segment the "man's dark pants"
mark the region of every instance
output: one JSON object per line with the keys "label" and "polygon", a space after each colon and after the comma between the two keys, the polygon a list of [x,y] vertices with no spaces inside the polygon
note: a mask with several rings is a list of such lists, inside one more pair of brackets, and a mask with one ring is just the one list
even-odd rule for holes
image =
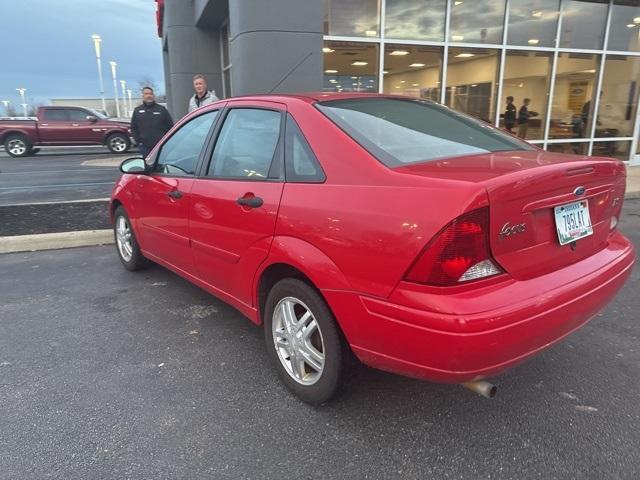
{"label": "man's dark pants", "polygon": [[151,150],[151,148],[150,148],[145,145],[141,143],[137,145],[138,146],[140,153],[143,158],[146,158],[150,152]]}

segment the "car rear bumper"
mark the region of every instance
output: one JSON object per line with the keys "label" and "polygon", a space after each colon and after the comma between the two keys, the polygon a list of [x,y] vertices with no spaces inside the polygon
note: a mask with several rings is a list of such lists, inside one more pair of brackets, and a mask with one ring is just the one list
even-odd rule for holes
{"label": "car rear bumper", "polygon": [[561,339],[588,322],[615,296],[630,274],[635,258],[633,247],[625,237],[616,232],[607,248],[588,258],[552,273],[524,281],[509,280],[473,291],[468,290],[450,295],[402,283],[389,299],[372,298],[349,292],[323,291],[353,349],[360,360],[373,367],[405,375],[441,382],[461,382],[493,376],[511,367]]}

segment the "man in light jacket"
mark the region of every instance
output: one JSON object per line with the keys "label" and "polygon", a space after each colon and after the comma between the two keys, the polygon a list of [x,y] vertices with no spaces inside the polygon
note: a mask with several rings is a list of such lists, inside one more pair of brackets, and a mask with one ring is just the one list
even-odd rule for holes
{"label": "man in light jacket", "polygon": [[207,85],[205,77],[201,74],[198,74],[193,77],[193,82],[195,93],[190,99],[188,110],[189,113],[203,106],[210,104],[219,100],[214,91],[208,91]]}

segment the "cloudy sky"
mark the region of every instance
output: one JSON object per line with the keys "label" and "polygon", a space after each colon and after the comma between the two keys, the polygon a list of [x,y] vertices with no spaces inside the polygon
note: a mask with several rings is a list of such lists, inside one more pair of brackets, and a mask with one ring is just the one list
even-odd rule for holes
{"label": "cloudy sky", "polygon": [[114,96],[109,61],[114,59],[118,64],[118,79],[127,80],[128,88],[136,87],[141,76],[150,76],[163,91],[164,87],[161,47],[161,41],[157,36],[154,0],[0,0],[0,100],[11,100],[14,105],[20,104],[17,87],[27,88],[27,101],[41,102],[53,97],[70,97],[99,96],[99,85],[93,43],[90,36],[95,33],[102,35],[103,74],[105,81],[105,96],[110,97]]}

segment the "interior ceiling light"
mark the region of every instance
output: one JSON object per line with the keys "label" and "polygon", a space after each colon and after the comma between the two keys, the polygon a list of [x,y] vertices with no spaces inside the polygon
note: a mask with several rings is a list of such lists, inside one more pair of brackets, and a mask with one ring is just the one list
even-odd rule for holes
{"label": "interior ceiling light", "polygon": [[423,63],[413,63],[409,65],[409,67],[418,68],[424,67],[426,65]]}
{"label": "interior ceiling light", "polygon": [[451,40],[456,42],[460,42],[464,40],[464,36],[462,35],[452,35],[451,38]]}
{"label": "interior ceiling light", "polygon": [[323,47],[323,50],[322,48],[323,53],[333,53],[335,50],[328,47]]}
{"label": "interior ceiling light", "polygon": [[455,1],[454,4],[454,6],[457,6],[463,3],[463,1]]}
{"label": "interior ceiling light", "polygon": [[351,65],[354,66],[364,66],[368,65],[368,62],[364,61],[353,61]]}
{"label": "interior ceiling light", "polygon": [[377,31],[373,30],[366,30],[365,33],[366,36],[375,37],[377,35]]}
{"label": "interior ceiling light", "polygon": [[338,72],[338,70],[332,69],[328,69],[324,71],[324,73],[331,74],[339,73]]}
{"label": "interior ceiling light", "polygon": [[532,16],[538,18],[542,17],[543,13],[542,11],[533,11],[532,14]]}
{"label": "interior ceiling light", "polygon": [[531,38],[533,39],[529,39],[528,42],[529,45],[537,45],[539,43],[539,39]]}
{"label": "interior ceiling light", "polygon": [[640,17],[635,17],[633,20],[634,23],[636,24],[640,24]]}
{"label": "interior ceiling light", "polygon": [[399,56],[407,55],[411,52],[404,50],[392,50],[394,51],[390,52],[390,55]]}
{"label": "interior ceiling light", "polygon": [[390,72],[387,70],[383,70],[382,74],[383,72],[383,74],[387,74]]}
{"label": "interior ceiling light", "polygon": [[626,26],[629,28],[633,28],[636,27],[636,24],[627,24]]}
{"label": "interior ceiling light", "polygon": [[472,57],[476,54],[470,53],[461,53],[455,56],[457,58],[467,58]]}

